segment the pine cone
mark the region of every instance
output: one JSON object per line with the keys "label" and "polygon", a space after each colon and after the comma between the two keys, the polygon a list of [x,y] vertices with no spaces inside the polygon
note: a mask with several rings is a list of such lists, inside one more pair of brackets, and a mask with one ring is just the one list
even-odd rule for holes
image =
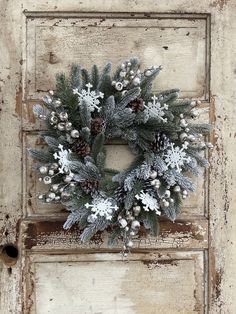
{"label": "pine cone", "polygon": [[169,145],[170,141],[168,137],[163,133],[161,132],[157,132],[155,136],[155,140],[152,142],[151,146],[151,150],[155,152],[158,151],[162,151],[166,149]]}
{"label": "pine cone", "polygon": [[140,99],[137,98],[133,100],[127,105],[132,109],[132,111],[137,113],[137,112],[145,110],[144,109],[144,104],[143,99],[140,98]]}
{"label": "pine cone", "polygon": [[76,153],[80,156],[82,157],[86,157],[86,156],[90,155],[91,150],[90,146],[85,142],[83,141],[79,141],[75,143],[74,144],[72,148],[72,151]]}
{"label": "pine cone", "polygon": [[97,133],[101,133],[104,130],[106,125],[105,120],[101,119],[103,118],[96,117],[98,118],[93,119],[91,125],[92,130],[93,132],[99,134]]}
{"label": "pine cone", "polygon": [[122,203],[124,201],[126,192],[125,191],[123,187],[119,187],[115,190],[114,195],[115,199],[119,202]]}
{"label": "pine cone", "polygon": [[86,182],[81,182],[80,184],[83,191],[87,194],[91,193],[92,191],[93,193],[96,192],[99,188],[99,181],[84,181]]}

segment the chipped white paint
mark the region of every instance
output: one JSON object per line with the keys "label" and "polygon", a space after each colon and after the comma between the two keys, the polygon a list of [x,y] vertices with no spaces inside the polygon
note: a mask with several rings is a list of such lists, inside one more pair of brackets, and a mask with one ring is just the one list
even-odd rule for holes
{"label": "chipped white paint", "polygon": [[[77,306],[77,289],[81,288],[76,280],[80,275],[84,279],[82,283],[87,298],[92,284],[85,281],[91,269],[95,277],[109,269],[114,276],[116,262],[119,269],[115,283],[106,275],[107,290],[116,296],[118,288],[124,295],[117,301],[124,300],[127,313],[162,313],[167,309],[172,313],[203,313],[203,303],[207,304],[205,311],[211,313],[234,313],[236,306],[234,295],[236,287],[235,267],[236,259],[236,214],[235,210],[236,198],[232,185],[236,177],[235,162],[235,79],[236,41],[234,36],[236,29],[236,6],[234,0],[199,0],[197,4],[194,0],[155,1],[149,0],[103,0],[61,1],[4,0],[0,2],[1,20],[0,70],[1,108],[0,117],[1,145],[0,153],[1,167],[1,196],[0,219],[1,244],[18,241],[19,247],[28,249],[22,250],[18,263],[9,270],[4,266],[0,270],[0,304],[1,314],[41,313],[45,310],[55,311],[55,303],[45,298],[45,282],[51,287],[48,294],[61,302],[63,294],[72,295],[73,304],[66,304],[69,313],[73,313],[73,306]],[[67,233],[60,230],[62,223],[49,223],[59,208],[50,211],[48,207],[42,208],[35,200],[33,190],[37,192],[39,187],[35,185],[35,178],[31,177],[26,159],[25,149],[21,163],[21,128],[28,131],[23,138],[32,141],[32,131],[41,128],[35,124],[32,115],[33,97],[38,98],[48,85],[53,83],[54,74],[59,70],[67,71],[71,62],[80,61],[86,66],[93,61],[102,65],[108,58],[116,63],[133,53],[143,59],[145,64],[163,63],[165,70],[157,83],[158,88],[181,87],[185,96],[201,97],[210,108],[210,118],[215,124],[215,132],[212,138],[217,145],[212,154],[208,202],[208,184],[190,200],[181,221],[174,226],[164,223],[159,239],[145,238],[135,241],[139,252],[132,268],[120,262],[107,258],[105,253],[96,256],[87,252],[108,251],[104,241],[100,236],[86,247],[78,244],[78,229]],[[177,259],[177,265],[164,265],[155,261],[144,267],[141,261],[149,256],[141,253],[144,249],[165,251],[172,247],[169,257],[173,262]],[[67,286],[61,286],[58,280],[48,276],[54,268],[64,282],[72,282],[70,292]],[[144,286],[137,290],[142,291],[147,287],[148,294],[140,295],[132,285],[139,285],[137,274],[139,272]],[[107,309],[115,310],[115,299],[110,298]],[[106,313],[96,298],[92,306]],[[99,297],[103,300],[106,290],[101,289],[98,278]],[[209,279],[203,261],[203,255],[209,263]],[[108,14],[102,22],[104,15],[97,12],[113,12],[113,17]],[[78,303],[84,313],[86,308],[85,302]],[[97,49],[87,45],[92,39]],[[128,13],[139,12],[137,19],[133,14],[128,18]],[[72,276],[67,268],[72,261]],[[209,296],[203,278],[209,284]],[[80,12],[88,12],[83,20]],[[65,314],[65,307],[56,312]],[[129,281],[123,278],[127,270]],[[26,176],[21,177],[22,165]],[[23,214],[24,221],[21,225],[19,220]],[[175,281],[183,285],[176,288]],[[116,313],[123,313],[121,306]],[[133,39],[134,30],[138,40]],[[23,188],[23,211],[21,202]],[[97,26],[92,24],[97,21],[101,24]],[[209,72],[212,80],[209,86]],[[159,280],[159,286],[153,284]],[[211,54],[209,43],[211,38]],[[50,256],[50,251],[56,255]]]}

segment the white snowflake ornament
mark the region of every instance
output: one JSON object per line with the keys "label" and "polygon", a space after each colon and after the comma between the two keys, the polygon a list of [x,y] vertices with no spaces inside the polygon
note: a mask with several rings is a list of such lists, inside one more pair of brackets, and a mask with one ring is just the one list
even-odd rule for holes
{"label": "white snowflake ornament", "polygon": [[118,210],[118,206],[117,205],[113,205],[112,201],[110,199],[100,198],[95,198],[94,200],[93,198],[92,204],[86,203],[85,206],[88,210],[90,208],[92,212],[91,217],[91,218],[95,220],[98,216],[105,217],[107,221],[112,219],[112,215],[114,211]]}
{"label": "white snowflake ornament", "polygon": [[140,194],[135,196],[135,197],[137,200],[141,200],[142,204],[144,205],[143,208],[146,211],[153,211],[158,215],[162,214],[161,213],[158,209],[159,209],[159,205],[156,198],[149,194],[150,193],[146,193],[143,191],[141,191]]}
{"label": "white snowflake ornament", "polygon": [[53,155],[55,159],[58,159],[59,169],[59,173],[64,174],[66,174],[71,171],[69,169],[70,160],[68,159],[69,155],[71,152],[71,150],[65,150],[63,149],[63,145],[59,144],[58,147],[61,150],[59,151],[54,153]]}
{"label": "white snowflake ornament", "polygon": [[154,95],[152,98],[153,101],[152,102],[148,102],[146,106],[144,103],[144,106],[145,110],[144,111],[148,117],[149,118],[158,118],[164,122],[166,123],[167,122],[167,118],[163,118],[163,117],[165,114],[165,110],[169,109],[167,104],[164,104],[162,107],[161,105],[157,100],[158,98]]}
{"label": "white snowflake ornament", "polygon": [[170,144],[170,147],[164,155],[165,160],[167,167],[171,167],[172,169],[176,168],[179,173],[182,171],[181,166],[182,166],[186,163],[188,163],[192,160],[191,159],[186,153],[184,150],[187,148],[188,144],[186,141],[182,146],[182,148],[178,147],[180,146],[175,146],[175,148],[173,143]]}
{"label": "white snowflake ornament", "polygon": [[87,85],[86,83],[87,90],[83,89],[80,94],[77,88],[73,89],[73,93],[78,95],[79,97],[80,105],[84,100],[87,105],[90,112],[93,112],[96,108],[99,112],[101,109],[101,108],[97,106],[101,103],[100,102],[98,98],[103,98],[104,96],[104,94],[100,92],[98,94],[94,91],[91,91],[92,86],[93,88],[92,84],[88,83]]}

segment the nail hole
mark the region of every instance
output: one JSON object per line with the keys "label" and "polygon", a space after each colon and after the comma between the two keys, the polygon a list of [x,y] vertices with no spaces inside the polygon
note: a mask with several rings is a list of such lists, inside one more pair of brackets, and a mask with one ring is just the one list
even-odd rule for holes
{"label": "nail hole", "polygon": [[2,254],[3,254],[11,258],[16,259],[18,256],[18,251],[17,247],[11,244],[7,244],[9,245],[5,245],[2,250]]}

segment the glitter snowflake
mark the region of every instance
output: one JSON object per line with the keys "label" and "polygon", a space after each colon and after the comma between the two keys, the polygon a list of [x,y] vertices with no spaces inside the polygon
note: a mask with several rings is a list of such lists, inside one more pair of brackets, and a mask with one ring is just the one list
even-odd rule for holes
{"label": "glitter snowflake", "polygon": [[159,209],[159,205],[156,198],[149,194],[150,193],[146,193],[143,191],[141,191],[140,194],[135,196],[135,197],[137,200],[141,200],[142,204],[144,205],[143,208],[146,211],[155,211],[156,214],[159,215],[162,213],[157,209]]}
{"label": "glitter snowflake", "polygon": [[144,111],[148,117],[149,118],[158,118],[164,122],[167,122],[167,118],[163,118],[163,117],[165,114],[165,112],[164,111],[168,109],[168,105],[166,104],[164,104],[161,108],[161,104],[158,102],[157,101],[158,98],[154,95],[152,98],[153,102],[148,102],[146,106],[144,103],[145,110]]}
{"label": "glitter snowflake", "polygon": [[185,165],[183,164],[191,161],[191,159],[186,153],[184,150],[187,148],[188,144],[186,141],[182,146],[182,148],[178,147],[177,145],[175,148],[173,143],[170,144],[170,147],[164,155],[166,164],[169,168],[169,166],[174,169],[175,167],[179,173],[180,172],[182,171],[181,166]]}
{"label": "glitter snowflake", "polygon": [[54,153],[53,155],[55,159],[58,159],[58,163],[60,167],[59,168],[59,173],[68,173],[70,171],[69,168],[70,161],[69,161],[68,157],[71,152],[71,150],[65,150],[63,149],[63,145],[59,144],[58,147],[60,149],[59,151]]}
{"label": "glitter snowflake", "polygon": [[87,105],[89,110],[92,112],[96,109],[100,112],[101,108],[97,106],[101,103],[100,102],[98,99],[99,98],[103,98],[104,94],[100,92],[98,94],[94,91],[90,91],[93,86],[89,83],[87,85],[86,83],[87,90],[83,89],[81,93],[79,93],[77,88],[73,89],[73,93],[78,95],[79,97],[80,103],[84,100]]}
{"label": "glitter snowflake", "polygon": [[117,210],[118,208],[118,206],[113,204],[111,200],[102,198],[95,198],[94,200],[93,198],[92,204],[86,203],[85,206],[88,210],[90,208],[93,214],[89,215],[91,216],[91,218],[95,219],[99,216],[104,217],[108,220],[111,220],[113,212]]}

